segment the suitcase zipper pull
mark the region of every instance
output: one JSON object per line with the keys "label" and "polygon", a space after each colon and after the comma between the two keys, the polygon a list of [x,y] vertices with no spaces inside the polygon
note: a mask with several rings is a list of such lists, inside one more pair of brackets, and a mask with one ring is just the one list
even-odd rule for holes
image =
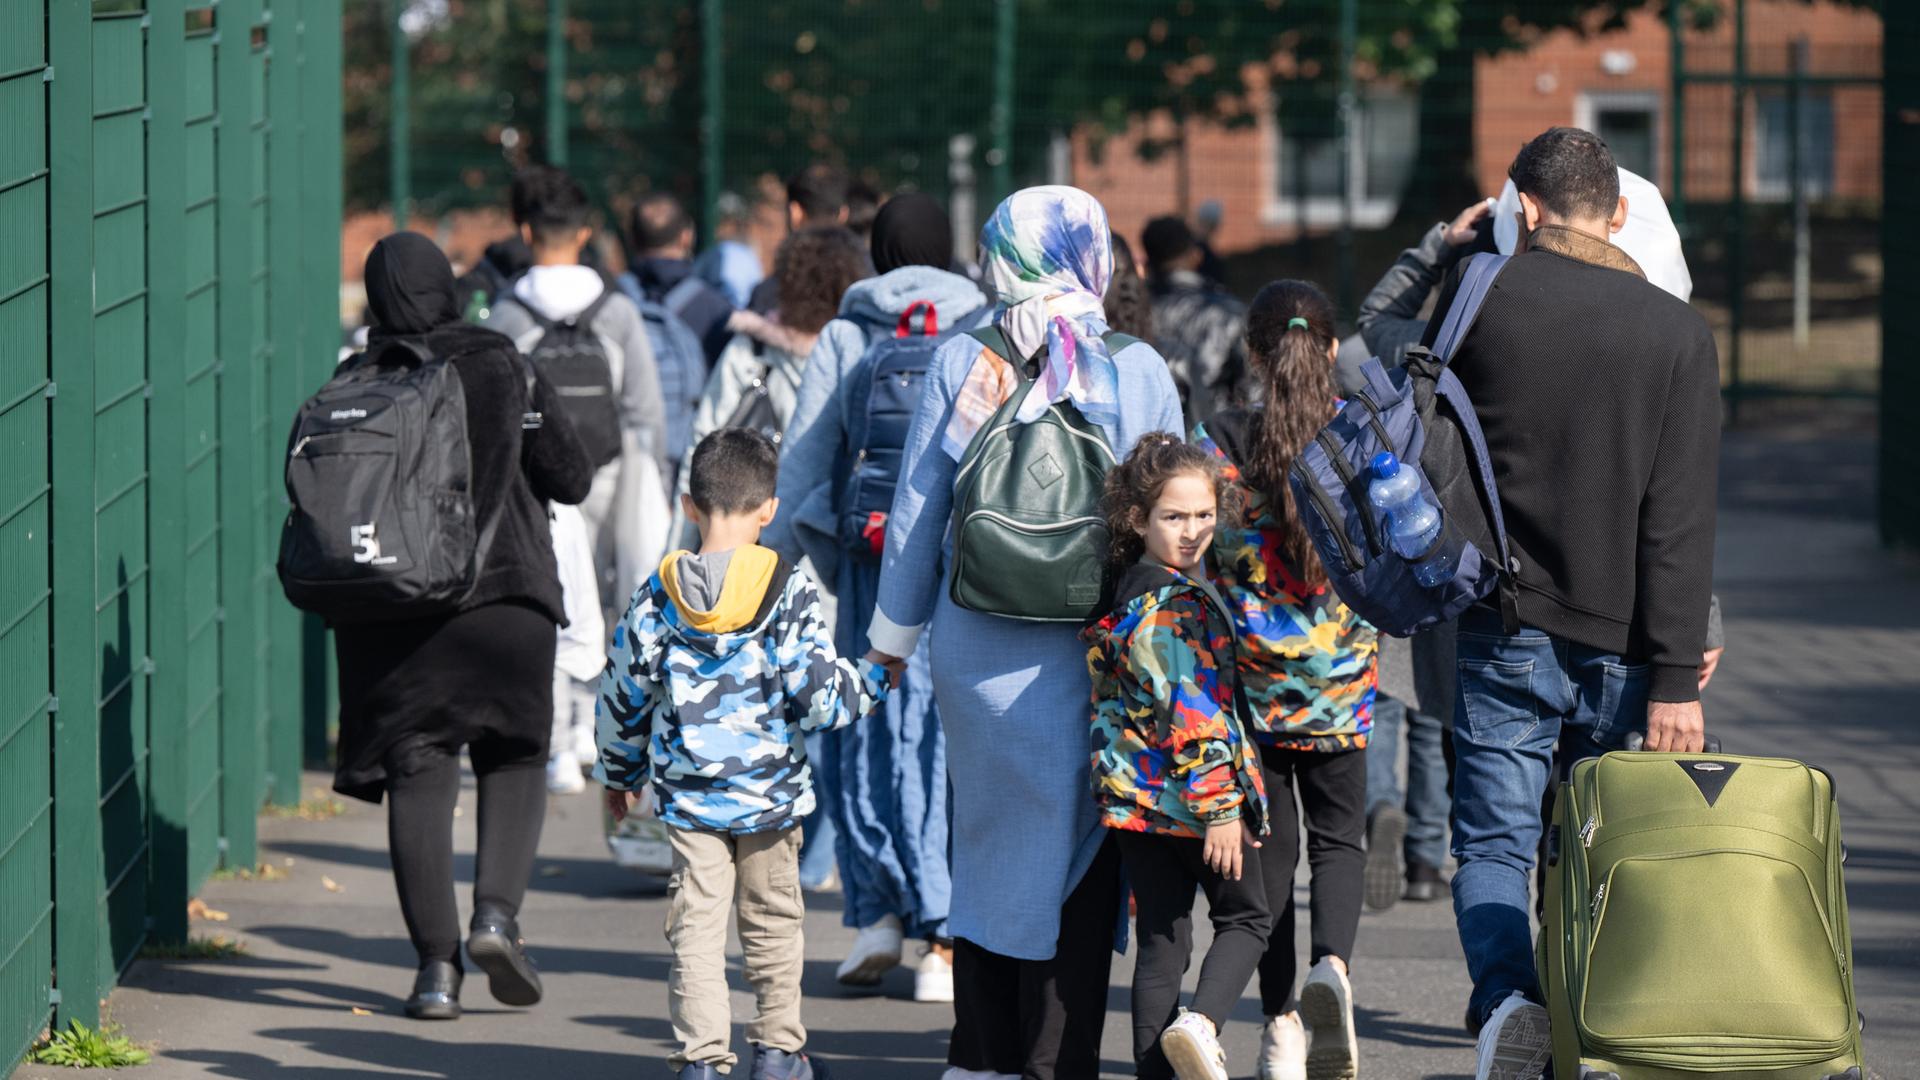
{"label": "suitcase zipper pull", "polygon": [[1597,815],[1590,815],[1582,827],[1579,834],[1583,848],[1590,848],[1597,828]]}
{"label": "suitcase zipper pull", "polygon": [[300,456],[301,452],[310,440],[312,436],[302,436],[289,453],[290,458]]}
{"label": "suitcase zipper pull", "polygon": [[1597,918],[1604,901],[1608,886],[1603,882],[1598,887],[1593,897],[1590,907],[1590,919]]}

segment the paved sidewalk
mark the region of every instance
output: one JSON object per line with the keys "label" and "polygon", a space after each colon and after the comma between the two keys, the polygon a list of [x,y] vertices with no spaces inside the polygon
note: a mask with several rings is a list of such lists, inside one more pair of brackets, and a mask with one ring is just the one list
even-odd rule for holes
{"label": "paved sidewalk", "polygon": [[[288,871],[284,881],[211,883],[203,899],[232,919],[194,929],[244,939],[245,954],[222,962],[141,962],[111,1000],[111,1016],[158,1053],[140,1080],[224,1077],[341,1080],[351,1077],[592,1079],[666,1076],[664,903],[658,884],[620,872],[605,860],[593,795],[554,800],[523,924],[548,983],[548,1001],[531,1012],[493,1006],[480,979],[467,987],[468,1018],[456,1024],[411,1023],[398,1014],[413,968],[389,877],[382,812],[357,805],[332,821],[263,821],[265,860]],[[1920,785],[1920,741],[1913,719],[1920,696],[1920,567],[1877,550],[1869,514],[1871,443],[1862,437],[1805,430],[1727,438],[1718,586],[1726,608],[1731,651],[1708,700],[1709,723],[1732,752],[1792,754],[1828,767],[1838,778],[1851,856],[1848,868],[1860,997],[1869,1017],[1868,1058],[1880,1078],[1920,1078]],[[1447,904],[1404,905],[1363,920],[1355,976],[1366,1078],[1447,1080],[1471,1073],[1471,1048],[1459,1026],[1467,986]],[[806,1005],[813,1046],[842,1080],[931,1080],[941,1073],[949,1010],[911,1002],[911,973],[897,971],[877,998],[847,996],[831,977],[850,940],[831,897],[814,898],[808,927]],[[1126,1077],[1126,960],[1117,963],[1105,1051],[1107,1077]],[[1259,1009],[1249,995],[1226,1036],[1235,1076],[1251,1073]],[[458,824],[461,849],[471,851],[471,794]],[[745,1017],[751,1004],[735,966],[735,1017]],[[42,1080],[62,1073],[28,1066],[17,1075]],[[458,874],[470,882],[471,859],[461,860]]]}

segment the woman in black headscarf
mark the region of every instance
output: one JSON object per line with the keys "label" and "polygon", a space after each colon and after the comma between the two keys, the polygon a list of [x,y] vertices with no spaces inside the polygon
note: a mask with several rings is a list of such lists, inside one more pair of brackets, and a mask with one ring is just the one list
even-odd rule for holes
{"label": "woman in black headscarf", "polygon": [[[452,817],[460,785],[459,750],[466,746],[478,781],[478,846],[468,952],[489,977],[493,995],[507,1005],[531,1005],[541,998],[540,979],[522,949],[516,915],[527,887],[545,808],[556,626],[565,621],[546,508],[547,500],[574,505],[587,495],[593,470],[551,388],[505,336],[464,323],[453,276],[445,255],[423,235],[401,231],[380,241],[368,257],[365,274],[373,344],[405,338],[455,366],[464,390],[477,534],[490,537],[473,590],[453,615],[417,620],[336,626],[341,726],[335,790],[363,801],[389,800],[389,843],[401,908],[421,965],[406,1014],[421,1019],[456,1019],[463,971],[453,875]],[[538,429],[522,430],[530,412],[543,417]]]}

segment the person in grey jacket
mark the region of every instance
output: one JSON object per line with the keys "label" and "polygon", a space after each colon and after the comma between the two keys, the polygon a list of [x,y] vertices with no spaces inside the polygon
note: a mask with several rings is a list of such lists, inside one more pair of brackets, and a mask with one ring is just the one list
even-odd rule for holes
{"label": "person in grey jacket", "polygon": [[514,204],[524,219],[519,226],[533,253],[535,263],[500,295],[481,324],[508,336],[523,353],[531,354],[545,332],[534,311],[555,322],[576,317],[598,304],[588,326],[609,361],[621,430],[621,453],[596,472],[592,489],[581,509],[592,537],[603,610],[616,616],[650,568],[637,556],[638,526],[628,493],[634,489],[634,470],[651,467],[666,476],[665,408],[656,362],[638,309],[624,294],[611,293],[601,273],[579,263],[592,234],[586,192],[564,171],[536,165],[515,178]]}
{"label": "person in grey jacket", "polygon": [[1180,218],[1168,216],[1150,221],[1142,232],[1142,244],[1152,298],[1156,345],[1168,362],[1181,396],[1189,426],[1211,418],[1216,412],[1236,402],[1247,371],[1246,305],[1200,274],[1204,254],[1189,226]]}

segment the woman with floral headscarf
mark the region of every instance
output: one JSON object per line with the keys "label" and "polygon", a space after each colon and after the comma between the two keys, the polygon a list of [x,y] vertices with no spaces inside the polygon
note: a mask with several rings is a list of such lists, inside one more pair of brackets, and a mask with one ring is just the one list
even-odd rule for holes
{"label": "woman with floral headscarf", "polygon": [[[1119,896],[1119,863],[1100,826],[1090,791],[1087,733],[1090,687],[1077,626],[1016,621],[958,607],[947,588],[955,470],[973,435],[1021,384],[1013,364],[964,334],[937,351],[910,430],[891,514],[870,642],[883,658],[910,656],[929,626],[933,688],[946,735],[952,794],[952,881],[949,932],[955,939],[955,1025],[949,1051],[948,1079],[1011,1074],[1038,1080],[1095,1078]],[[1103,431],[1119,459],[1148,431],[1181,432],[1178,394],[1163,359],[1143,342],[1108,350],[1102,298],[1113,273],[1109,226],[1101,204],[1077,188],[1050,186],[1019,191],[1002,203],[981,233],[982,262],[997,303],[992,320],[1019,358],[1038,357],[1041,367],[1016,420],[1029,423],[1055,402],[1068,401]]]}

